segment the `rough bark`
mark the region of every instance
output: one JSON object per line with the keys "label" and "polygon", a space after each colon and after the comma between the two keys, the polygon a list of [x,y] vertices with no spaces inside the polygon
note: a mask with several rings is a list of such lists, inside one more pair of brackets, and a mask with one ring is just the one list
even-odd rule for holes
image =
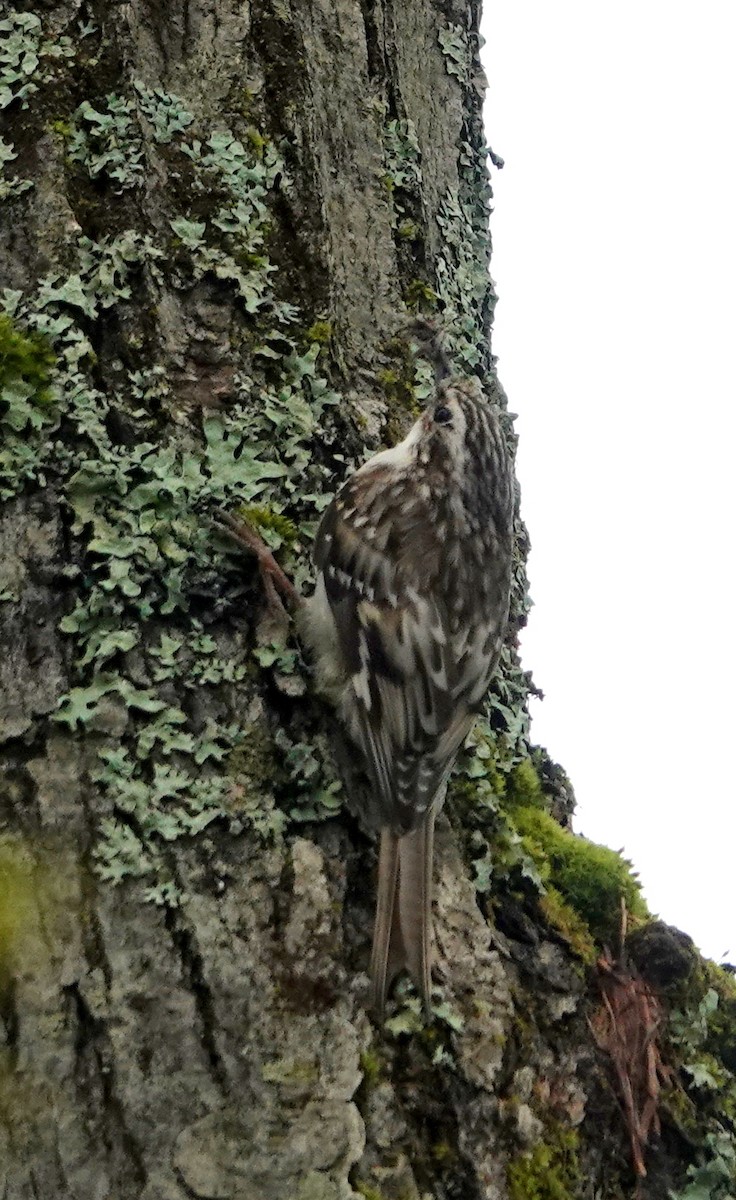
{"label": "rough bark", "polygon": [[[0,1017],[0,1195],[151,1200],[379,1197],[620,1197],[633,1188],[625,1127],[604,1057],[586,1023],[599,1000],[572,932],[540,906],[529,863],[497,802],[520,763],[530,763],[523,677],[513,644],[526,607],[521,526],[510,644],[482,734],[464,761],[437,838],[438,1020],[424,1031],[408,992],[387,1031],[374,1029],[364,1011],[376,847],[338,792],[328,738],[331,716],[309,693],[309,678],[288,630],[265,620],[258,577],[208,525],[217,506],[249,502],[301,585],[308,575],[308,545],[323,502],[352,460],[400,432],[431,384],[397,332],[415,310],[438,311],[457,371],[476,374],[503,405],[487,341],[492,311],[476,4],[414,0],[139,0],[122,5],[74,0],[2,10],[5,163],[0,238],[0,280],[5,291],[1,554]],[[695,1157],[682,1123],[670,1119],[640,1195],[664,1197]],[[546,807],[569,824],[570,796],[558,770],[537,754],[534,770]]]}

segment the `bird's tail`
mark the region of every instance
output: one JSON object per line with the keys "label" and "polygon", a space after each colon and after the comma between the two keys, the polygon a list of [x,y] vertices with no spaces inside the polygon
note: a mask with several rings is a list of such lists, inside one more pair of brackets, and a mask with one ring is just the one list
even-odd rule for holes
{"label": "bird's tail", "polygon": [[432,889],[434,813],[430,812],[422,826],[402,836],[385,827],[381,832],[376,913],[371,964],[372,994],[373,1007],[379,1019],[383,1020],[387,991],[395,975],[403,969],[407,970],[421,993],[426,1020],[431,1018]]}

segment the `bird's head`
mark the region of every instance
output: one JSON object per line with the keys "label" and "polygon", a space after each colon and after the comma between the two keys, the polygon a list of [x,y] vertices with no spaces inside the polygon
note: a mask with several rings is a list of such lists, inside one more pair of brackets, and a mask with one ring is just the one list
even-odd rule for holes
{"label": "bird's head", "polygon": [[483,396],[478,381],[454,378],[441,381],[435,389],[432,400],[401,442],[372,456],[359,473],[367,479],[381,480],[381,487],[387,487],[392,478],[401,486],[432,496],[438,508],[463,512],[473,520],[482,521],[488,512],[498,524],[508,525],[512,502],[512,481],[510,461],[496,413]]}

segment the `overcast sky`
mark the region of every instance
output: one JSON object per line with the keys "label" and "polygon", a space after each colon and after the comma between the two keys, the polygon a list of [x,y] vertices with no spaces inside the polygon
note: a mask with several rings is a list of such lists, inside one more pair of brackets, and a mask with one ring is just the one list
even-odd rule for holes
{"label": "overcast sky", "polygon": [[736,602],[734,576],[736,505],[736,171],[734,151],[736,116],[736,4],[731,0],[624,0],[613,7],[582,0],[486,0],[487,137],[506,168],[494,172],[493,273],[499,293],[493,345],[521,439],[518,464],[524,515],[534,544],[529,568],[534,602],[523,655],[547,697],[533,708],[533,734],[569,772],[578,797],[577,831],[626,852],[639,870],[651,908],[692,935],[708,956],[736,958]]}

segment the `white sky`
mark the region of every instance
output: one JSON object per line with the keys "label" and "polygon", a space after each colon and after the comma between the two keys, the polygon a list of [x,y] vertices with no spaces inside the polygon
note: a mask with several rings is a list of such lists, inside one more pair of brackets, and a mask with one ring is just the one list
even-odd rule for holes
{"label": "white sky", "polygon": [[573,0],[486,0],[484,57],[490,82],[486,119],[488,140],[507,165],[494,173],[493,274],[499,294],[493,346],[521,439],[518,464],[524,514],[533,543],[530,571],[534,607],[524,641],[524,658],[547,697],[533,708],[533,734],[567,770],[577,792],[577,831],[626,852],[640,872],[649,904],[664,919],[685,929],[712,958],[736,957],[736,807],[734,525],[736,518],[736,154],[736,4],[731,0],[624,0],[613,6]]}

